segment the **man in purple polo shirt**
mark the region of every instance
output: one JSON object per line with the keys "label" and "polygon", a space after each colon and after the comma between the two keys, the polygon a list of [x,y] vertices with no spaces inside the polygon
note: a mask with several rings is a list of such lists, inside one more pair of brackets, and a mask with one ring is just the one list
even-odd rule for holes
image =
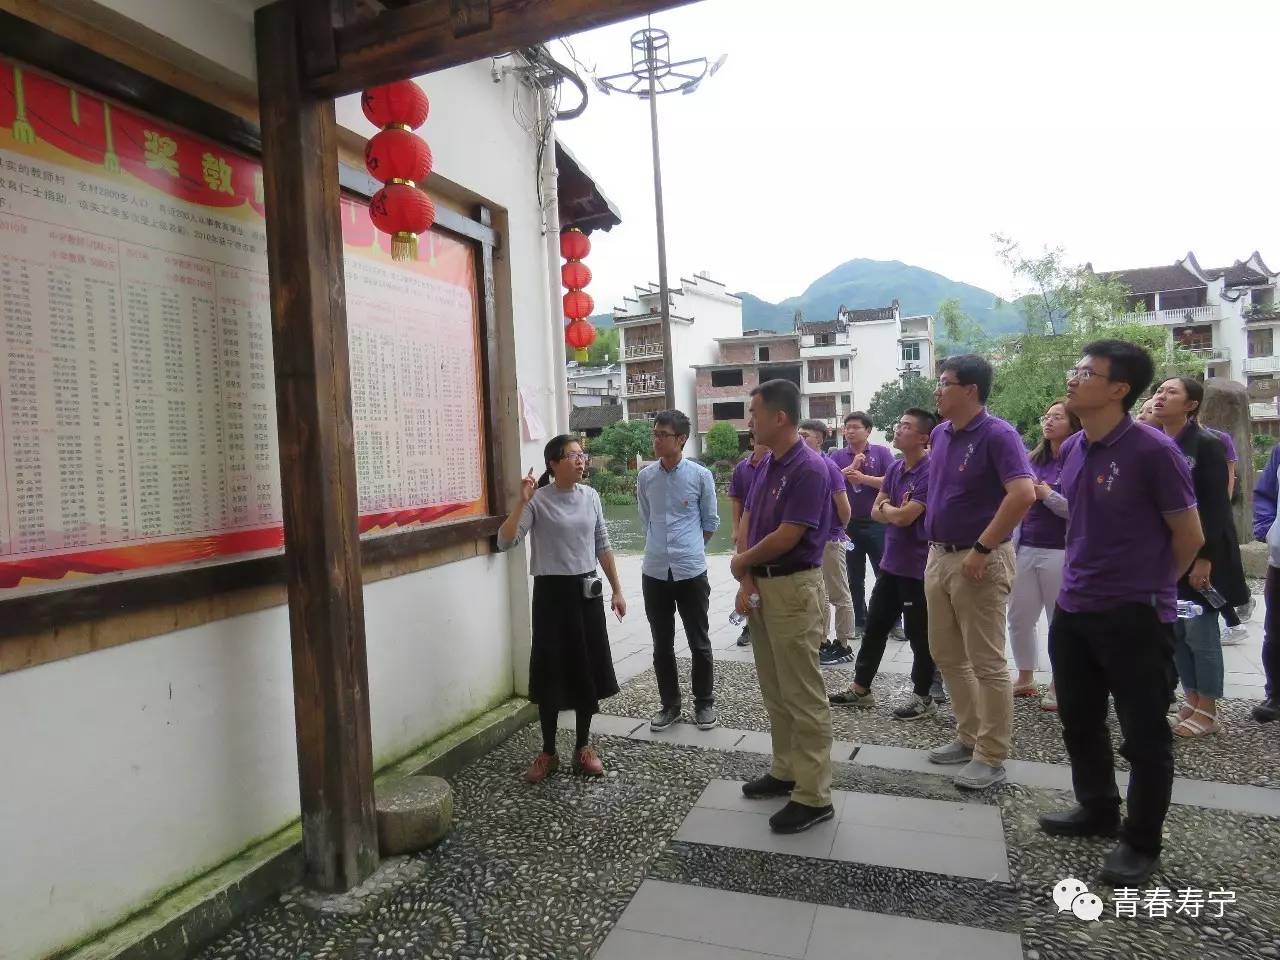
{"label": "man in purple polo shirt", "polygon": [[1035,499],[1032,470],[1021,437],[1013,426],[989,414],[985,407],[993,376],[991,365],[979,355],[960,355],[943,360],[935,394],[939,412],[946,421],[932,432],[929,462],[930,507],[925,515],[926,533],[931,544],[925,574],[930,650],[950,692],[957,722],[957,738],[929,754],[931,763],[965,765],[955,778],[957,788],[982,789],[1004,781],[1012,727],[1012,689],[1005,656],[1007,603],[1016,564],[1010,537]]}
{"label": "man in purple polo shirt", "polygon": [[[732,542],[736,549],[741,535],[746,533],[740,523],[748,493],[761,463],[768,455],[768,449],[762,444],[756,442],[754,432],[749,432],[748,441],[751,453],[736,464],[732,472],[728,492],[733,513]],[[750,625],[745,623],[737,640],[737,646],[746,646],[750,644]]]}
{"label": "man in purple polo shirt", "polygon": [[731,572],[741,582],[734,608],[750,617],[753,651],[763,703],[770,718],[773,760],[770,772],[743,785],[743,794],[750,799],[790,795],[790,801],[769,819],[771,828],[778,833],[797,833],[833,817],[830,792],[832,731],[830,711],[816,655],[825,635],[826,604],[820,567],[831,521],[830,480],[824,460],[799,439],[800,395],[795,383],[778,379],[761,384],[752,391],[750,405],[752,427],[758,440],[771,451],[749,492],[742,521],[747,532],[731,562]]}
{"label": "man in purple polo shirt", "polygon": [[[1138,887],[1147,882],[1159,858],[1163,822],[1170,802],[1174,768],[1171,731],[1165,716],[1175,678],[1173,657],[1177,578],[1191,566],[1203,541],[1190,470],[1177,445],[1162,433],[1134,423],[1127,411],[1153,378],[1152,357],[1139,346],[1119,340],[1099,340],[1084,347],[1082,360],[1068,373],[1067,408],[1079,418],[1084,429],[1064,442],[1060,489],[1070,505],[1063,582],[1050,630],[1049,645],[1064,741],[1071,761],[1076,808],[1041,816],[1040,825],[1047,833],[1065,836],[1121,836],[1106,860],[1100,880],[1115,887]],[[1123,737],[1121,753],[1131,763],[1126,816],[1121,827],[1110,735],[1107,729],[1108,693],[1112,698]]]}
{"label": "man in purple polo shirt", "polygon": [[[880,489],[882,478],[895,457],[888,447],[870,442],[873,422],[865,412],[855,411],[845,416],[844,423],[844,447],[831,453],[830,458],[845,475],[851,510],[851,518],[847,529],[854,548],[846,553],[847,572],[854,606],[856,631],[861,634],[867,619],[867,607],[865,594],[866,564],[869,559],[874,573],[878,578],[884,543],[884,527],[871,519],[871,511]],[[823,652],[822,662],[827,665],[854,661],[852,646],[838,644]]]}
{"label": "man in purple polo shirt", "polygon": [[929,651],[927,613],[923,580],[929,544],[923,530],[928,498],[928,440],[938,421],[936,415],[914,407],[904,412],[895,430],[894,444],[904,455],[890,465],[871,515],[886,526],[885,545],[881,563],[881,572],[873,588],[866,627],[857,656],[854,681],[848,689],[828,697],[830,704],[866,708],[876,705],[871,686],[880,666],[890,630],[900,615],[904,616],[906,632],[914,656],[911,675],[915,695],[892,714],[897,719],[911,721],[933,714],[936,708],[930,693],[936,669]]}

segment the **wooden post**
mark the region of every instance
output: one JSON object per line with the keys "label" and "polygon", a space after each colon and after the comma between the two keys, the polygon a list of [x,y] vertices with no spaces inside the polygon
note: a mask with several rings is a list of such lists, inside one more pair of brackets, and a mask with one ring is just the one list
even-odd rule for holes
{"label": "wooden post", "polygon": [[335,110],[333,100],[304,90],[298,3],[278,0],[255,14],[274,356],[306,883],[321,890],[344,891],[363,881],[378,864],[357,504],[341,231]]}

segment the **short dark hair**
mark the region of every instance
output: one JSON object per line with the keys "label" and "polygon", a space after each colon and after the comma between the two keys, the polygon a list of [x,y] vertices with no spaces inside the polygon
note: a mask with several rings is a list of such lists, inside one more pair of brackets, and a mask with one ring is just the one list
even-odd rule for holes
{"label": "short dark hair", "polygon": [[937,414],[921,408],[912,407],[904,411],[904,416],[910,416],[914,418],[918,429],[927,435],[931,434],[939,422],[939,418]]}
{"label": "short dark hair", "polygon": [[978,388],[978,396],[981,403],[985,404],[990,394],[994,374],[991,364],[982,356],[975,354],[964,354],[945,358],[939,365],[938,370],[939,374],[949,371],[954,373],[959,384],[966,386],[975,384]]}
{"label": "short dark hair", "polygon": [[670,428],[676,435],[687,439],[691,432],[691,423],[687,415],[676,409],[662,411],[656,414],[654,422],[656,426],[665,426]]}
{"label": "short dark hair", "polygon": [[822,420],[811,418],[802,421],[799,426],[802,429],[817,433],[825,440],[828,435],[828,429],[826,425]]}
{"label": "short dark hair", "polygon": [[751,391],[751,397],[760,396],[768,410],[784,413],[791,425],[799,425],[801,406],[799,387],[791,381],[784,379],[773,379],[760,384]]}
{"label": "short dark hair", "polygon": [[1139,397],[1151,383],[1154,377],[1154,362],[1149,352],[1138,344],[1116,339],[1100,339],[1085,345],[1081,355],[1108,360],[1110,365],[1109,380],[1113,382],[1125,383],[1131,388],[1122,400],[1123,410],[1130,410]]}
{"label": "short dark hair", "polygon": [[872,430],[874,423],[868,414],[862,411],[853,411],[845,416],[843,421],[845,425],[852,421],[858,421],[868,430]]}

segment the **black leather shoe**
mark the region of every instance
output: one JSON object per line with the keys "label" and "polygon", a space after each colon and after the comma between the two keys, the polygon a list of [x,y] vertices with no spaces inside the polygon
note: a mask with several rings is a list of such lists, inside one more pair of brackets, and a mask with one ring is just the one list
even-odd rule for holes
{"label": "black leather shoe", "polygon": [[814,807],[791,801],[769,819],[772,832],[783,834],[793,834],[802,832],[834,817],[834,808],[830,804],[820,807]]}
{"label": "black leather shoe", "polygon": [[1280,718],[1280,697],[1271,697],[1255,706],[1251,712],[1253,717],[1257,722],[1262,723],[1274,721]]}
{"label": "black leather shoe", "polygon": [[1041,815],[1038,819],[1041,829],[1050,835],[1073,837],[1115,837],[1119,827],[1118,812],[1103,814],[1088,811],[1078,805],[1066,811],[1057,811]]}
{"label": "black leather shoe", "polygon": [[742,791],[745,797],[749,799],[760,799],[784,796],[789,796],[795,786],[795,782],[779,780],[770,774],[766,774],[761,777],[743,784]]}
{"label": "black leather shoe", "polygon": [[1099,875],[1100,882],[1114,887],[1135,888],[1144,886],[1158,864],[1159,856],[1137,851],[1125,841],[1121,841],[1109,854]]}

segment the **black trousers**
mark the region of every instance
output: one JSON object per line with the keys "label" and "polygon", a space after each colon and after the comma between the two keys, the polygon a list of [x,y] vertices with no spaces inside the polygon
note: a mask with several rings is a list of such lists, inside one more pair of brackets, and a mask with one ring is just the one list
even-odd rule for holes
{"label": "black trousers", "polygon": [[1170,689],[1175,680],[1173,624],[1160,623],[1153,607],[1132,602],[1104,612],[1070,613],[1056,607],[1050,628],[1049,649],[1064,741],[1071,763],[1074,792],[1082,808],[1106,814],[1119,807],[1110,734],[1107,724],[1108,694],[1113,699],[1123,738],[1121,752],[1131,767],[1122,837],[1135,849],[1154,855],[1160,851],[1162,826],[1170,803],[1174,771],[1171,730],[1166,718]]}
{"label": "black trousers", "polygon": [[1264,639],[1261,658],[1265,676],[1265,694],[1267,698],[1280,698],[1280,568],[1268,566],[1264,591],[1264,598],[1266,610],[1264,621]]}
{"label": "black trousers", "polygon": [[878,579],[880,575],[880,562],[884,548],[885,526],[869,518],[851,520],[846,530],[853,544],[853,549],[846,552],[846,569],[853,601],[856,625],[862,627],[867,623],[868,609],[865,594],[865,581],[866,563],[869,559],[874,574]]}
{"label": "black trousers", "polygon": [[650,625],[654,646],[654,669],[663,707],[679,707],[682,701],[674,649],[675,627],[674,617],[678,610],[692,657],[692,689],[696,707],[714,705],[714,678],[712,649],[708,632],[708,615],[710,588],[707,573],[685,580],[675,580],[668,570],[668,579],[662,580],[646,575],[642,575],[642,590],[646,615]]}
{"label": "black trousers", "polygon": [[869,690],[883,658],[889,633],[902,615],[906,635],[913,653],[911,674],[914,692],[922,697],[928,695],[935,673],[935,664],[929,651],[927,611],[923,580],[904,577],[882,570],[873,588],[864,632],[855,663],[855,681],[859,687]]}

